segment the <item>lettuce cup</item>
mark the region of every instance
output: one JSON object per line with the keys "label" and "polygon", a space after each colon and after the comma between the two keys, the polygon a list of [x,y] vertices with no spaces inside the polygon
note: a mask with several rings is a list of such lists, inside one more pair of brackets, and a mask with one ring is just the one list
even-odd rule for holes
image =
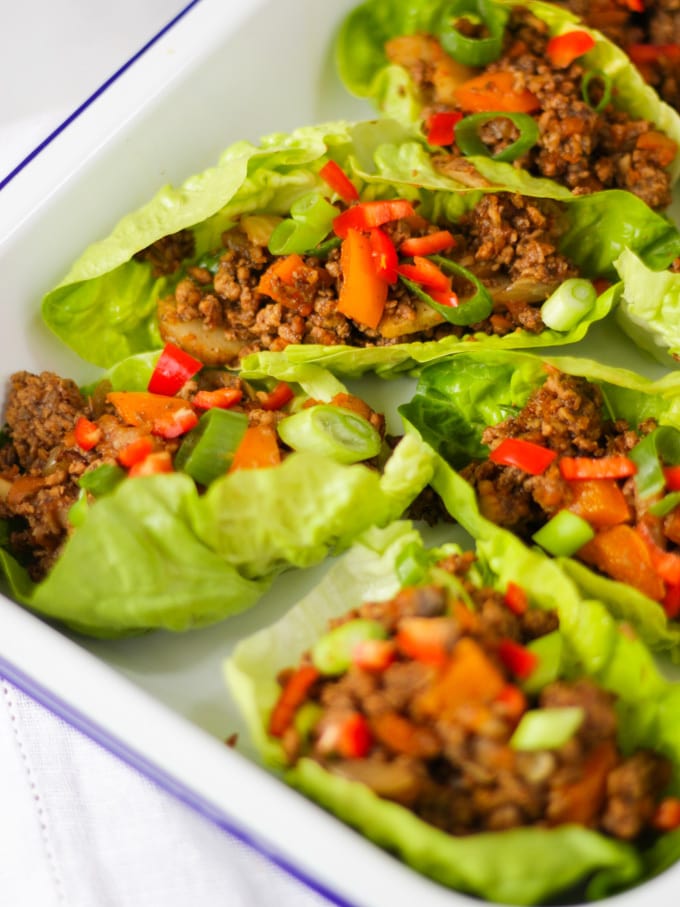
{"label": "lettuce cup", "polygon": [[585,593],[607,603],[618,616],[632,622],[648,644],[679,657],[680,541],[674,527],[679,515],[675,476],[680,459],[680,376],[674,372],[655,382],[623,370],[576,358],[539,359],[529,354],[482,353],[459,356],[424,369],[414,398],[399,409],[403,417],[443,458],[433,483],[452,516],[475,537],[512,533],[556,558]]}
{"label": "lettuce cup", "polygon": [[0,563],[13,597],[35,611],[87,635],[114,637],[161,628],[179,631],[210,624],[252,606],[284,569],[309,566],[346,547],[365,527],[384,524],[401,515],[433,476],[432,452],[416,438],[388,439],[384,417],[319,368],[303,367],[287,382],[246,382],[234,374],[205,367],[176,348],[166,347],[161,354],[143,355],[123,362],[85,390],[51,373],[12,375],[0,456]]}
{"label": "lettuce cup", "polygon": [[633,192],[657,210],[670,205],[670,189],[679,172],[680,121],[676,111],[659,99],[624,52],[565,10],[549,3],[494,0],[423,0],[405,5],[397,0],[369,0],[349,14],[339,36],[336,51],[341,77],[353,93],[371,98],[384,113],[420,125],[431,146],[439,150],[437,167],[472,186],[497,181],[505,169],[519,169],[528,181],[532,178],[555,180],[568,191],[581,194],[615,187]]}
{"label": "lettuce cup", "polygon": [[[224,666],[230,693],[243,711],[254,743],[265,765],[416,870],[460,891],[510,905],[603,897],[659,873],[679,857],[680,837],[673,823],[664,824],[660,816],[675,809],[680,751],[675,719],[679,688],[662,677],[644,644],[595,600],[583,598],[557,564],[513,538],[503,547],[492,538],[478,542],[475,554],[452,544],[429,550],[408,522],[367,532],[312,592],[277,623],[240,642]],[[640,795],[623,804],[626,777]]]}
{"label": "lettuce cup", "polygon": [[148,205],[124,219],[106,239],[89,248],[60,285],[43,299],[43,317],[50,328],[80,355],[104,367],[170,341],[208,365],[241,365],[250,378],[273,373],[274,368],[313,362],[347,377],[370,371],[391,375],[459,350],[469,342],[500,347],[548,346],[576,341],[609,312],[615,298],[598,281],[615,277],[613,262],[628,247],[652,267],[665,268],[680,252],[680,233],[631,193],[617,190],[575,197],[546,180],[526,193],[518,188],[513,167],[500,190],[470,191],[435,170],[427,146],[391,120],[351,125],[333,124],[266,138],[259,147],[242,142],[226,151],[218,166],[188,181],[180,190],[164,189]]}

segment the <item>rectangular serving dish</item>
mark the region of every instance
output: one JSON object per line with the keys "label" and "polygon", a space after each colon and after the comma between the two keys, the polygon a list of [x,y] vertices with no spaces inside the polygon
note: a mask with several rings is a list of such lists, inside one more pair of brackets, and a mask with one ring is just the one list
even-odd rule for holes
{"label": "rectangular serving dish", "polygon": [[[331,49],[335,28],[356,0],[229,0],[197,0],[181,18],[12,177],[0,194],[0,258],[2,265],[0,376],[3,386],[12,371],[49,369],[85,382],[95,372],[58,343],[41,325],[39,307],[41,296],[61,279],[70,264],[94,239],[106,235],[121,216],[145,202],[164,182],[176,183],[211,164],[230,142],[333,119],[371,117],[371,109],[347,95],[334,74]],[[200,812],[249,843],[338,904],[371,907],[419,904],[423,907],[451,907],[473,901],[422,878],[257,766],[222,678],[222,662],[239,640],[274,620],[316,584],[328,565],[282,576],[256,607],[215,627],[179,635],[165,633],[114,642],[84,640],[55,629],[4,598],[0,654],[0,673]],[[680,882],[680,867],[610,902],[625,907],[668,902]],[[651,364],[609,326],[605,337],[609,359],[645,372]],[[403,380],[371,385],[371,402],[390,411],[412,384]],[[235,732],[241,734],[238,752],[224,746],[223,739]],[[602,336],[587,345],[601,351]]]}

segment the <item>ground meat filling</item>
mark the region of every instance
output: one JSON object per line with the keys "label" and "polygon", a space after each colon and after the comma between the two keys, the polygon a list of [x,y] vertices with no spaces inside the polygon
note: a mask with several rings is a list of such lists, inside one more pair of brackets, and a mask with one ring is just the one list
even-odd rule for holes
{"label": "ground meat filling", "polygon": [[594,28],[602,32],[614,43],[626,50],[639,45],[648,45],[649,49],[637,65],[647,82],[653,86],[664,100],[676,109],[680,108],[680,5],[677,0],[645,0],[642,11],[634,11],[622,0],[571,0],[559,4],[567,7]]}
{"label": "ground meat filling", "polygon": [[[598,386],[585,379],[550,369],[546,381],[529,398],[517,415],[484,430],[481,440],[493,450],[506,438],[520,438],[549,448],[564,456],[600,457],[613,453],[626,453],[655,426],[649,421],[634,431],[623,421],[613,422],[605,418],[602,396]],[[482,513],[496,523],[527,539],[551,517],[570,504],[570,485],[562,477],[556,460],[542,475],[532,476],[518,468],[500,465],[490,460],[471,463],[460,472],[476,489]]]}
{"label": "ground meat filling", "polygon": [[[671,202],[670,176],[665,168],[669,164],[667,143],[639,139],[644,133],[656,132],[653,125],[608,105],[599,113],[583,100],[582,85],[586,69],[577,61],[564,69],[553,68],[545,54],[549,35],[547,26],[525,10],[514,9],[508,26],[503,56],[486,67],[488,72],[511,72],[514,91],[528,90],[539,100],[540,108],[534,116],[539,127],[539,138],[535,146],[514,163],[535,175],[554,179],[579,195],[614,188],[630,190],[654,209],[666,208]],[[423,120],[431,113],[457,108],[449,74],[441,76],[439,59],[431,43],[423,44],[423,53],[438,61],[430,65],[415,65],[412,45],[405,51],[399,40],[387,45],[387,53],[392,61],[406,66],[419,87],[423,102]],[[500,118],[484,126],[480,134],[493,156],[519,137],[510,120]],[[461,152],[453,145],[448,154],[436,157],[437,165],[445,172],[464,181],[468,178],[460,169]],[[597,105],[602,85],[594,78],[588,88],[593,105]],[[433,42],[433,38],[420,35],[422,42]]]}
{"label": "ground meat filling", "polygon": [[[293,283],[280,290],[278,302],[258,289],[262,276],[275,260],[262,240],[255,240],[238,226],[222,235],[223,248],[213,254],[214,268],[187,266],[173,294],[159,302],[159,326],[164,340],[174,342],[208,364],[230,364],[249,353],[262,350],[281,351],[291,344],[348,345],[358,347],[386,346],[403,342],[434,340],[450,335],[461,336],[467,331],[503,335],[520,328],[538,334],[543,328],[539,306],[566,278],[577,276],[577,269],[560,253],[561,207],[554,202],[504,194],[488,194],[455,225],[443,225],[455,235],[455,245],[449,256],[483,280],[495,303],[491,317],[465,328],[448,324],[431,308],[418,301],[400,281],[391,286],[382,320],[376,330],[361,325],[336,310],[342,282],[339,249],[333,250],[326,260],[307,255],[295,273]],[[384,228],[397,247],[407,238],[440,229],[418,217],[389,223]],[[474,292],[467,282],[456,279],[452,285],[462,299]]]}
{"label": "ground meat filling", "polygon": [[[617,748],[617,719],[613,696],[585,678],[553,681],[527,700],[500,652],[508,642],[521,646],[556,629],[556,613],[532,608],[519,615],[507,606],[502,595],[490,589],[479,589],[465,578],[473,560],[470,554],[452,557],[439,565],[461,578],[475,611],[438,586],[409,587],[387,602],[368,602],[330,625],[335,628],[358,617],[380,622],[396,652],[395,659],[378,671],[353,662],[341,676],[318,675],[299,707],[316,716],[310,731],[308,723],[292,721],[280,736],[290,764],[303,756],[314,759],[332,773],[368,785],[377,795],[403,804],[423,820],[450,834],[462,835],[527,826],[550,827],[572,821],[630,841],[648,830],[657,804],[671,777],[668,760],[646,749],[625,757]],[[560,747],[522,751],[509,743],[523,712],[529,708],[575,707],[582,709],[581,725]],[[416,623],[422,635],[424,625],[431,625],[448,653],[445,661],[436,663],[407,654],[401,641]],[[487,672],[490,679],[467,684],[461,668],[470,657]],[[285,670],[278,679],[284,687],[294,672]],[[303,666],[312,664],[309,652],[302,660]]]}

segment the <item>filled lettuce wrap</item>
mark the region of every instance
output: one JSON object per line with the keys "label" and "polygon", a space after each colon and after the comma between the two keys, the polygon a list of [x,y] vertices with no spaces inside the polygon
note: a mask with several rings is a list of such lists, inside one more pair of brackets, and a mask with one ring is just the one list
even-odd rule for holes
{"label": "filled lettuce wrap", "polygon": [[161,628],[178,631],[213,623],[253,605],[282,570],[312,565],[347,546],[365,527],[384,524],[401,515],[432,477],[433,453],[415,438],[389,439],[384,418],[328,374],[312,366],[301,367],[288,382],[252,384],[222,370],[206,368],[171,347],[160,353],[144,354],[119,364],[102,380],[82,391],[73,382],[50,373],[16,373],[11,380],[0,452],[0,563],[12,596],[35,611],[92,636],[117,636]]}
{"label": "filled lettuce wrap", "polygon": [[680,117],[648,85],[626,54],[599,32],[586,27],[572,14],[551,4],[539,2],[516,3],[506,0],[421,0],[406,5],[396,0],[368,0],[348,15],[335,48],[341,77],[353,93],[371,98],[382,111],[405,122],[418,124],[432,147],[439,150],[438,167],[472,186],[502,180],[503,170],[518,170],[527,184],[534,179],[554,180],[566,191],[580,193],[618,187],[635,193],[657,210],[670,205],[670,188],[680,172],[677,150],[680,139]]}
{"label": "filled lettuce wrap", "polygon": [[[574,896],[600,897],[632,885],[668,867],[679,856],[680,835],[670,821],[663,830],[658,816],[676,803],[680,746],[675,717],[679,688],[662,677],[644,644],[594,600],[583,598],[559,566],[511,537],[507,546],[490,537],[477,543],[476,558],[452,544],[428,550],[409,523],[400,522],[382,530],[370,529],[328,573],[319,586],[275,624],[240,642],[225,664],[225,678],[264,764],[418,871],[452,888],[501,903],[530,904]],[[640,780],[645,773],[632,814],[616,799],[622,777]]]}
{"label": "filled lettuce wrap", "polygon": [[241,365],[252,378],[291,364],[317,363],[346,376],[370,371],[391,375],[458,350],[470,341],[505,348],[577,342],[592,323],[608,314],[616,295],[591,281],[616,277],[612,262],[628,247],[652,267],[665,268],[680,252],[680,236],[676,228],[629,192],[615,190],[578,197],[556,191],[556,184],[543,180],[540,193],[518,194],[513,167],[499,190],[468,190],[435,169],[425,143],[391,120],[357,124],[331,124],[268,137],[258,146],[240,142],[226,151],[217,166],[188,181],[180,190],[164,188],[149,204],[124,219],[107,238],[90,247],[43,303],[43,317],[51,329],[81,356],[105,367],[170,340],[208,365]]}
{"label": "filled lettuce wrap", "polygon": [[576,358],[539,359],[531,354],[479,352],[428,366],[423,372],[414,398],[399,409],[404,419],[442,456],[433,483],[452,516],[476,538],[514,534],[556,558],[584,592],[605,602],[617,616],[630,621],[649,644],[678,658],[680,555],[674,524],[680,513],[676,510],[675,467],[680,461],[680,376],[674,372],[654,382],[627,371]]}
{"label": "filled lettuce wrap", "polygon": [[616,320],[633,342],[649,352],[664,365],[676,367],[680,358],[680,334],[678,330],[680,310],[680,274],[675,263],[668,269],[657,270],[649,267],[631,250],[624,250],[614,264],[623,284],[617,293],[618,301],[615,312]]}

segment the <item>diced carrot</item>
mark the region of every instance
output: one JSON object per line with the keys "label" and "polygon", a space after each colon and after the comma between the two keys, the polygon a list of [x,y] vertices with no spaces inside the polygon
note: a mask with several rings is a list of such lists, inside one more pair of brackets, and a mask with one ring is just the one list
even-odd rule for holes
{"label": "diced carrot", "polygon": [[658,804],[651,821],[652,826],[659,831],[668,832],[680,827],[680,798],[676,797],[667,797]]}
{"label": "diced carrot", "polygon": [[617,756],[614,742],[604,741],[595,748],[586,759],[581,776],[573,781],[566,782],[552,789],[548,815],[550,825],[573,823],[584,826],[590,826],[600,810],[605,796],[607,776],[617,763]]}
{"label": "diced carrot", "polygon": [[309,690],[319,676],[319,671],[312,665],[302,665],[294,672],[290,676],[285,684],[270,716],[268,728],[270,736],[281,737],[293,721],[295,713],[307,696]]}
{"label": "diced carrot", "polygon": [[281,456],[276,430],[273,426],[265,424],[248,426],[234,456],[229,470],[230,474],[240,469],[250,469],[271,467],[280,464]]}
{"label": "diced carrot", "polygon": [[650,130],[641,134],[636,141],[636,148],[655,152],[656,159],[661,166],[665,167],[670,165],[676,157],[678,149],[676,142],[666,135],[656,130]]}
{"label": "diced carrot", "polygon": [[593,479],[569,482],[569,503],[567,509],[584,519],[595,529],[600,529],[620,523],[628,522],[631,518],[630,508],[621,489],[615,480],[609,479]]}
{"label": "diced carrot", "polygon": [[460,85],[454,91],[455,96],[462,109],[469,112],[487,112],[491,111],[508,112],[521,112],[530,113],[539,110],[541,105],[539,99],[527,89],[517,91],[513,90],[514,80],[513,74],[507,70],[490,73],[486,73],[476,76]]}
{"label": "diced carrot", "polygon": [[430,758],[436,755],[440,748],[439,738],[435,732],[426,726],[419,725],[394,711],[387,711],[371,716],[370,725],[376,739],[393,752],[418,758]]}
{"label": "diced carrot", "polygon": [[282,286],[293,286],[296,271],[304,268],[304,262],[300,255],[294,253],[276,259],[261,276],[257,287],[257,291],[285,305],[290,303],[290,296],[282,291]]}
{"label": "diced carrot", "polygon": [[414,713],[435,717],[452,715],[462,706],[470,703],[489,704],[494,701],[506,684],[506,679],[477,642],[469,637],[463,637],[455,645],[451,657],[440,676],[427,690],[415,697],[414,704]]}
{"label": "diced carrot", "polygon": [[638,532],[629,525],[623,523],[601,530],[578,551],[579,558],[594,566],[609,577],[632,586],[656,601],[662,601],[665,591],[664,584],[654,567],[648,546]]}

